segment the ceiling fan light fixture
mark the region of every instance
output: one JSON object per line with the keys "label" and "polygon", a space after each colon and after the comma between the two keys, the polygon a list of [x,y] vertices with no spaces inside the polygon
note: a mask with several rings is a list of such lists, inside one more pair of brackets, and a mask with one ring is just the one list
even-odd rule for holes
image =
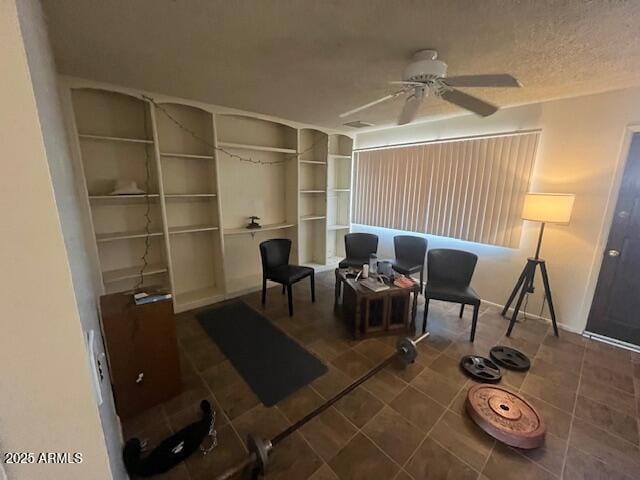
{"label": "ceiling fan light fixture", "polygon": [[439,78],[447,77],[447,64],[437,59],[438,55],[436,50],[428,49],[417,51],[412,57],[412,62],[404,69],[402,78],[406,81],[425,82],[429,82]]}
{"label": "ceiling fan light fixture", "polygon": [[353,121],[345,123],[343,125],[348,127],[355,128],[364,128],[374,126],[374,124],[373,123],[365,122],[358,120],[354,121]]}

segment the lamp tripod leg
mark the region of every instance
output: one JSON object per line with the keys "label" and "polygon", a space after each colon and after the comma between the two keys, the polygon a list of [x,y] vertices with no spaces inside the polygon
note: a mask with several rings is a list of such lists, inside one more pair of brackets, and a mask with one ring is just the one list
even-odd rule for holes
{"label": "lamp tripod leg", "polygon": [[515,298],[518,291],[520,290],[521,286],[525,279],[528,267],[528,262],[523,269],[519,278],[513,290],[510,295],[508,300],[503,309],[501,315],[505,316],[512,303]]}
{"label": "lamp tripod leg", "polygon": [[518,314],[525,296],[533,279],[535,272],[535,263],[528,262],[523,272],[524,276],[524,280],[521,284],[521,288],[519,297],[515,307],[507,332],[506,336],[509,337],[515,325]]}
{"label": "lamp tripod leg", "polygon": [[549,282],[545,261],[540,264],[545,294],[549,308],[553,328],[555,336],[558,337],[559,335],[553,302]]}

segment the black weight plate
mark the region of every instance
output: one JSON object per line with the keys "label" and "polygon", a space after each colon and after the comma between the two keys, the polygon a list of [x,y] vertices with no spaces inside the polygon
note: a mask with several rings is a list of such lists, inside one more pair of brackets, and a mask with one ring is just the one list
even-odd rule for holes
{"label": "black weight plate", "polygon": [[461,369],[469,376],[475,380],[486,383],[496,383],[500,381],[501,377],[501,372],[498,366],[488,358],[472,355],[462,357],[460,364]]}
{"label": "black weight plate", "polygon": [[490,351],[491,359],[495,361],[499,365],[508,369],[519,371],[528,371],[531,365],[530,361],[526,355],[519,351],[510,347],[504,346],[495,346]]}

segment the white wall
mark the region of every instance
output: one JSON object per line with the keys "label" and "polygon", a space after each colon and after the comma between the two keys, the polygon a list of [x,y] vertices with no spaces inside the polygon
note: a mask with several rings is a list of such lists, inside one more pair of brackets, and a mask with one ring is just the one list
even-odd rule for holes
{"label": "white wall", "polygon": [[[602,257],[602,243],[611,220],[613,202],[608,201],[612,190],[617,190],[619,160],[627,126],[640,120],[640,88],[553,101],[532,105],[504,109],[485,119],[470,115],[363,133],[356,136],[356,149],[401,143],[540,128],[542,133],[530,189],[534,191],[576,193],[576,201],[570,226],[547,225],[541,255],[547,260],[556,311],[560,323],[570,330],[582,332],[585,326]],[[528,256],[534,253],[539,224],[525,221],[520,249],[507,249],[429,236],[430,247],[460,248],[475,252],[480,257],[473,284],[484,299],[499,304],[504,304]],[[392,231],[375,229],[381,236],[381,255],[393,255]],[[539,288],[529,303],[528,311],[537,315],[541,305],[541,282],[539,278],[536,283]],[[354,231],[370,231],[371,227],[355,226]]]}
{"label": "white wall", "polygon": [[[49,152],[52,166],[57,165],[64,150],[64,137],[57,132],[55,106],[47,100],[40,102],[38,111],[14,0],[0,0],[0,105],[0,139],[3,173],[0,177],[0,203],[2,210],[0,225],[0,301],[2,305],[0,347],[0,450],[19,452],[79,452],[83,454],[82,464],[38,465],[5,465],[9,479],[109,479],[111,474],[100,418],[92,390],[81,322],[72,282],[72,274],[66,251],[47,156]],[[30,36],[31,54],[36,54],[39,95],[51,88],[51,65],[43,46],[41,19],[29,19],[23,15],[32,13],[38,4],[20,4],[23,25]],[[56,176],[64,179],[64,172],[57,171]],[[45,144],[39,114],[43,121]],[[60,202],[68,202],[62,193]]]}
{"label": "white wall", "polygon": [[[88,330],[94,330],[96,334],[96,356],[104,351],[100,333],[96,293],[100,287],[93,281],[97,278],[96,266],[91,260],[84,219],[89,213],[83,211],[75,180],[69,142],[65,130],[53,57],[39,0],[22,0],[17,3],[19,20],[26,51],[44,143],[61,224],[82,328],[86,339]],[[121,452],[122,442],[120,424],[116,416],[110,382],[105,378],[101,385],[103,402],[99,410],[110,458],[112,470],[116,478],[126,478]]]}

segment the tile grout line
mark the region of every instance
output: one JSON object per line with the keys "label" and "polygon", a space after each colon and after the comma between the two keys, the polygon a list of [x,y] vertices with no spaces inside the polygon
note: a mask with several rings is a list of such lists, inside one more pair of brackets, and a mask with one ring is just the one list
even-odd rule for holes
{"label": "tile grout line", "polygon": [[[439,441],[436,439],[432,438],[432,440],[442,447],[446,451],[478,473],[478,480],[482,474],[483,469],[485,468],[497,442],[495,439],[491,438],[492,442],[492,445],[481,469],[477,470],[465,460],[461,458],[455,453],[453,452]],[[460,414],[451,409],[451,407],[454,403],[457,397],[467,386],[471,380],[467,380],[467,382],[463,385],[458,393],[449,403],[444,413],[450,412],[464,419],[463,415]],[[437,423],[433,425],[435,429]]]}
{"label": "tile grout line", "polygon": [[[444,417],[455,400],[459,394],[463,391],[467,384],[465,381],[465,384],[461,387],[459,392],[458,392],[444,409],[442,413],[439,417],[433,424],[424,437],[419,443],[417,447],[413,450],[406,460],[402,466],[402,470],[406,471],[406,467],[429,437],[430,433],[435,427]],[[467,465],[467,463],[465,462],[452,452],[451,452],[434,439],[431,439],[435,442],[457,459]],[[440,352],[439,351],[439,355],[435,357],[434,361],[438,359],[439,357],[444,356],[444,350]],[[442,405],[440,403],[436,402],[438,405]],[[432,397],[426,396],[430,399]],[[409,388],[408,386],[405,388]],[[472,470],[476,470],[472,468]]]}
{"label": "tile grout line", "polygon": [[[221,406],[219,407],[226,418],[232,430],[236,436],[239,440],[242,447],[245,452],[248,452],[244,441],[237,430],[231,418],[224,412],[224,408]],[[205,389],[209,391],[215,402],[220,406],[220,403],[217,398],[217,397],[209,385],[201,376],[201,372],[195,370],[197,374],[200,379],[204,384]],[[191,362],[191,359],[186,355],[187,361]],[[253,407],[247,410],[247,411],[251,410]]]}
{"label": "tile grout line", "polygon": [[[372,443],[379,450],[390,460],[396,465],[400,466],[400,470],[402,470],[402,466],[396,461],[387,454],[383,449],[379,447],[377,443],[366,434],[363,429],[354,424],[352,421],[336,408],[335,410],[351,424],[356,430],[353,436],[351,436],[344,446],[340,448],[336,454],[332,459],[340,453],[344,448],[349,443],[360,433]],[[378,398],[367,390],[365,390],[369,393],[377,400],[381,402],[383,406],[376,414],[367,421],[363,427],[372,421],[380,414],[387,404]],[[316,392],[320,397],[324,398],[319,392],[315,391],[315,390],[310,384],[310,388]],[[333,406],[330,408],[334,408]],[[323,461],[322,457],[320,457]]]}
{"label": "tile grout line", "polygon": [[[537,466],[554,477],[562,478],[563,473],[562,468],[559,474],[555,474],[545,466],[540,463],[539,462],[528,457],[521,452],[514,448],[508,447],[511,451]],[[524,393],[526,395],[551,406],[565,413],[569,413],[542,399],[535,395]],[[515,389],[518,393],[522,393],[522,387],[528,375],[536,375],[527,371],[525,378],[519,388]],[[551,334],[549,329],[540,342],[540,348],[543,344],[545,339]],[[570,434],[570,430],[566,441],[568,446]],[[574,408],[577,401],[577,392],[576,394],[576,400],[574,400]],[[497,440],[492,449],[492,453],[497,444]],[[539,352],[539,349],[533,359],[534,361]],[[486,466],[486,463],[483,468],[483,470]],[[565,451],[565,457],[566,455],[566,449]],[[509,386],[513,388],[510,384]]]}
{"label": "tile grout line", "polygon": [[562,461],[562,466],[560,472],[560,479],[564,478],[569,448],[570,448],[570,444],[572,431],[575,418],[575,412],[577,408],[578,398],[582,381],[583,376],[585,359],[586,357],[587,343],[585,342],[584,348],[582,353],[582,357],[579,376],[575,399],[568,433],[567,441]]}

